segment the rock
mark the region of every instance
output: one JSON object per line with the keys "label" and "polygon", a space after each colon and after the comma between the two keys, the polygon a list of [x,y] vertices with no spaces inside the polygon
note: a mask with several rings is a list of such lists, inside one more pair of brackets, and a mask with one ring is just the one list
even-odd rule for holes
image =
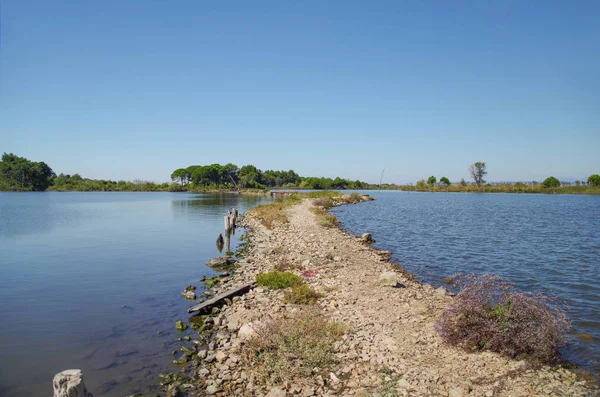
{"label": "rock", "polygon": [[309,397],[314,395],[314,390],[312,387],[308,386],[307,386],[302,389],[302,394],[300,394],[304,397]]}
{"label": "rock", "polygon": [[214,385],[209,385],[206,389],[207,396],[208,395],[213,395],[219,392],[220,390],[220,388]]}
{"label": "rock", "polygon": [[372,237],[371,233],[363,233],[361,237],[361,240],[366,243],[374,243],[375,241]]}
{"label": "rock", "polygon": [[450,397],[463,397],[465,393],[463,388],[459,386],[454,386],[450,388],[448,395]]}
{"label": "rock", "polygon": [[205,350],[199,350],[197,354],[198,357],[202,359],[205,359],[207,356],[207,351]]}
{"label": "rock", "polygon": [[86,390],[83,379],[82,371],[78,369],[69,369],[56,374],[53,380],[53,390],[54,392],[53,397],[93,397],[93,395]]}
{"label": "rock", "polygon": [[231,332],[237,331],[239,327],[239,324],[237,320],[233,319],[227,323],[227,329]]}
{"label": "rock", "polygon": [[445,296],[447,294],[447,290],[442,286],[441,286],[435,290],[437,295],[441,296]]}
{"label": "rock", "polygon": [[338,262],[342,260],[343,259],[339,256],[334,256],[333,260],[336,262]]}
{"label": "rock", "polygon": [[215,358],[218,362],[222,362],[223,361],[227,358],[227,354],[222,351],[218,351],[215,356]]}
{"label": "rock", "polygon": [[183,296],[187,299],[191,300],[195,300],[196,299],[196,295],[195,292],[189,290],[185,290],[180,294]]}
{"label": "rock", "polygon": [[397,273],[392,271],[387,271],[389,272],[384,272],[380,274],[379,279],[379,284],[382,286],[390,286],[395,287],[398,283],[399,278]]}
{"label": "rock", "polygon": [[243,340],[247,340],[257,335],[257,334],[251,323],[246,323],[241,326],[238,332],[238,337]]}
{"label": "rock", "polygon": [[235,264],[235,259],[234,259],[230,257],[220,256],[212,259],[206,262],[206,265],[214,269],[219,270],[227,270],[232,266]]}
{"label": "rock", "polygon": [[286,397],[287,395],[286,391],[285,390],[278,387],[273,387],[266,395],[265,397]]}

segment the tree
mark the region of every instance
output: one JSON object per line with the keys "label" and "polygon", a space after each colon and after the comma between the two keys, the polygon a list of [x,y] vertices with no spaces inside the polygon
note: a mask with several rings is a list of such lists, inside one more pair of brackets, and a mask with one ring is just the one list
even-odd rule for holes
{"label": "tree", "polygon": [[460,185],[464,187],[465,186],[467,186],[467,183],[464,179],[463,177],[459,183]]}
{"label": "tree", "polygon": [[45,162],[33,162],[25,158],[10,154],[4,153],[0,162],[0,182],[4,189],[13,190],[25,190],[44,191],[51,185],[56,175],[50,167]]}
{"label": "tree", "polygon": [[475,162],[475,163],[469,166],[469,172],[472,178],[478,187],[479,186],[487,181],[482,178],[487,174],[486,167],[486,163],[484,162]]}
{"label": "tree", "polygon": [[592,174],[594,175],[589,176],[587,180],[587,183],[592,186],[596,186],[596,187],[600,186],[600,175],[596,174]]}
{"label": "tree", "polygon": [[442,183],[446,185],[447,186],[451,185],[451,183],[447,177],[444,176],[440,178],[440,183]]}
{"label": "tree", "polygon": [[560,187],[561,185],[560,181],[556,178],[552,176],[550,176],[543,181],[541,185],[545,188],[551,188]]}
{"label": "tree", "polygon": [[179,168],[174,171],[171,175],[171,180],[175,181],[179,181],[179,182],[182,186],[188,183],[190,179],[190,173],[187,169],[181,168]]}
{"label": "tree", "polygon": [[436,177],[434,176],[430,176],[427,181],[427,184],[430,185],[435,185],[435,184],[437,181]]}
{"label": "tree", "polygon": [[425,189],[426,185],[426,183],[424,179],[419,180],[416,184],[416,188],[419,189]]}

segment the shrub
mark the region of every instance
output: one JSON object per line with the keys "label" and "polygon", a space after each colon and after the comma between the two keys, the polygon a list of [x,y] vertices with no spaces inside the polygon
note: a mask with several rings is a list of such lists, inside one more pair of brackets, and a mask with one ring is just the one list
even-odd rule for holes
{"label": "shrub", "polygon": [[300,304],[306,305],[310,305],[314,304],[321,295],[312,288],[304,284],[298,284],[300,285],[295,285],[289,290],[284,293],[283,299],[285,303]]}
{"label": "shrub", "polygon": [[492,275],[470,276],[462,276],[458,281],[461,290],[441,314],[435,325],[437,331],[446,342],[459,346],[469,351],[478,351],[487,350],[497,352],[512,358],[525,359],[544,364],[553,364],[559,361],[559,348],[565,343],[565,337],[570,325],[562,309],[555,305],[555,301],[541,294],[517,292],[505,279]]}
{"label": "shrub", "polygon": [[330,321],[324,316],[314,310],[307,310],[297,311],[289,317],[270,321],[257,330],[257,335],[246,343],[242,355],[245,364],[252,367],[259,383],[268,384],[279,384],[286,380],[293,380],[299,383],[310,383],[314,377],[313,369],[317,369],[321,373],[327,373],[335,369],[337,363],[334,353],[334,344],[343,335],[344,327],[340,324]]}
{"label": "shrub", "polygon": [[325,227],[335,227],[338,225],[338,221],[335,215],[331,214],[326,214],[318,217],[318,224]]}
{"label": "shrub", "polygon": [[274,266],[275,270],[280,271],[278,272],[283,272],[291,270],[302,270],[303,266],[299,264],[293,263],[286,259],[282,259]]}
{"label": "shrub", "polygon": [[556,178],[552,176],[547,178],[541,183],[542,187],[547,188],[549,188],[560,187],[561,185],[560,181]]}
{"label": "shrub", "polygon": [[331,197],[324,197],[322,198],[318,198],[313,200],[313,205],[327,209],[329,209],[334,206],[334,203]]}
{"label": "shrub", "polygon": [[592,186],[600,186],[600,175],[596,174],[592,174],[594,175],[589,176],[586,182]]}
{"label": "shrub", "polygon": [[262,273],[258,274],[256,278],[257,284],[261,286],[265,286],[270,289],[282,289],[290,287],[296,285],[302,284],[302,279],[301,277],[289,272],[281,272],[276,270],[266,273]]}

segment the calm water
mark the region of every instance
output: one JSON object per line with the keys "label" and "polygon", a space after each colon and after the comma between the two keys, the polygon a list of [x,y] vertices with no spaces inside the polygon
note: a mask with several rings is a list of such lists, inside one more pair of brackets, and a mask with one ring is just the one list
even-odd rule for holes
{"label": "calm water", "polygon": [[568,358],[596,375],[600,370],[600,196],[556,195],[432,193],[397,192],[384,191],[370,193],[377,200],[357,205],[334,208],[343,228],[356,235],[370,231],[376,240],[375,247],[392,251],[392,258],[425,281],[440,286],[442,278],[458,273],[494,273],[506,277],[521,289],[539,292],[552,292],[571,306],[569,314],[576,334],[585,333],[592,336],[593,342],[585,342],[573,336],[573,342],[566,352]]}
{"label": "calm water", "polygon": [[[158,383],[157,373],[175,371],[170,352],[180,346],[174,326],[175,321],[187,319],[187,308],[191,305],[179,293],[189,284],[200,286],[199,277],[215,273],[203,264],[218,253],[215,243],[216,237],[223,230],[223,215],[233,206],[244,212],[265,198],[231,195],[201,195],[169,193],[0,193],[0,396],[46,396],[52,393],[52,379],[55,373],[68,368],[82,368],[88,389],[98,397],[121,397],[139,391],[148,391]],[[232,249],[237,245],[240,230],[232,239]]]}

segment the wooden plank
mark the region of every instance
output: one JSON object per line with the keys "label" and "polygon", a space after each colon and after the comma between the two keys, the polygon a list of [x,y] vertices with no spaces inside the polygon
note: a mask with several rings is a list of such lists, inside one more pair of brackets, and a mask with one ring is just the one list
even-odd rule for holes
{"label": "wooden plank", "polygon": [[234,297],[242,295],[248,292],[256,286],[256,282],[252,282],[241,286],[227,291],[216,296],[211,299],[199,304],[192,307],[188,309],[188,313],[198,312],[203,310],[208,309],[221,304],[225,299]]}

